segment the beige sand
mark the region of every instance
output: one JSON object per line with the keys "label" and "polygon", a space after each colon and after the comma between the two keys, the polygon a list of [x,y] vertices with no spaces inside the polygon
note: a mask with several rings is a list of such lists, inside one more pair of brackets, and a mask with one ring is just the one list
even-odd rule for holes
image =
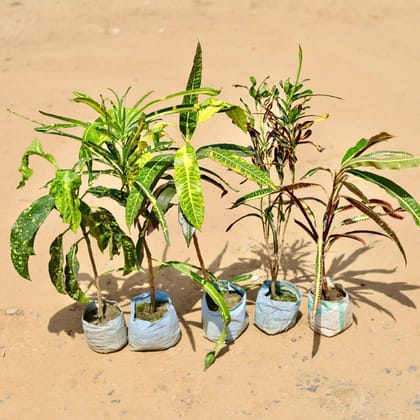
{"label": "beige sand", "polygon": [[[400,2],[373,0],[342,2],[315,0],[234,0],[225,2],[212,0],[108,0],[101,2],[82,0],[3,0],[0,4],[0,71],[1,187],[3,202],[1,209],[1,258],[3,269],[0,308],[0,419],[217,419],[253,418],[258,419],[412,419],[420,417],[420,323],[417,308],[420,302],[418,271],[419,235],[409,218],[396,226],[406,248],[409,264],[406,268],[393,244],[380,239],[370,251],[344,241],[331,256],[338,265],[335,274],[349,290],[353,299],[356,322],[346,333],[331,339],[322,339],[318,353],[312,358],[312,331],[307,327],[306,294],[313,268],[313,247],[294,226],[287,241],[291,247],[288,277],[297,281],[304,294],[300,323],[287,333],[271,337],[250,326],[237,342],[226,349],[213,367],[203,373],[203,357],[212,345],[202,337],[199,289],[181,276],[163,272],[157,281],[173,298],[182,324],[183,338],[176,347],[164,352],[134,353],[127,348],[115,354],[99,355],[88,349],[80,327],[81,306],[56,293],[47,278],[48,247],[59,221],[54,221],[37,236],[37,255],[31,262],[32,282],[26,282],[14,272],[8,255],[9,230],[18,213],[38,195],[38,187],[46,175],[40,164],[34,164],[38,172],[27,189],[15,190],[19,177],[17,170],[23,150],[35,137],[32,124],[6,113],[7,107],[36,118],[38,109],[89,118],[89,111],[69,101],[75,89],[97,97],[111,87],[121,93],[132,85],[131,100],[154,88],[157,96],[183,88],[198,38],[204,49],[204,80],[207,85],[223,88],[224,99],[237,102],[240,94],[231,84],[246,83],[251,73],[259,78],[270,75],[275,82],[295,73],[298,44],[304,48],[304,72],[314,90],[341,96],[343,101],[321,99],[313,102],[316,112],[330,112],[331,118],[317,127],[313,140],[326,146],[323,164],[338,162],[343,150],[361,137],[387,130],[397,136],[394,147],[420,154],[419,138],[420,4],[414,0]],[[224,228],[236,215],[227,209],[236,196],[231,194],[220,201],[214,189],[206,190],[207,220],[201,237],[206,258],[212,268],[225,277],[248,272],[264,277],[261,265],[260,230],[251,222],[226,235]],[[221,116],[201,129],[197,142],[229,141],[246,143],[247,139]],[[110,278],[106,288],[112,298],[120,300],[128,317],[129,298],[146,289],[145,276],[126,279]],[[64,166],[71,147],[63,139],[43,138],[46,149],[55,152]],[[397,180],[419,197],[419,171],[394,174]],[[195,261],[176,234],[168,256]],[[321,156],[311,151],[303,165],[307,169],[320,162]],[[158,258],[163,254],[161,238],[156,236],[152,245]],[[249,291],[248,311],[252,319],[256,290]],[[82,276],[87,279],[89,268],[82,264]]]}

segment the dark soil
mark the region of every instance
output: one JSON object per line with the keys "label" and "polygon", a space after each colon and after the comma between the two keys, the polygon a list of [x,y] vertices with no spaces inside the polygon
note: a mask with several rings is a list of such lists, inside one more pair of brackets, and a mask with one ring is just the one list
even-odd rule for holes
{"label": "dark soil", "polygon": [[84,319],[88,322],[95,325],[103,325],[119,316],[121,312],[118,307],[113,304],[108,302],[104,302],[103,317],[99,320],[97,310],[93,310],[86,313]]}
{"label": "dark soil", "polygon": [[[234,308],[241,301],[242,297],[242,295],[235,291],[227,291],[222,293],[223,298],[229,308],[230,309]],[[207,305],[211,311],[217,311],[218,309],[217,305],[214,302],[209,295],[206,294]]]}
{"label": "dark soil", "polygon": [[323,293],[323,299],[327,301],[338,301],[344,299],[346,295],[346,293],[340,284],[335,284],[335,287],[328,288],[326,292],[327,293]]}
{"label": "dark soil", "polygon": [[156,303],[156,311],[152,313],[151,302],[146,302],[144,303],[136,304],[136,318],[151,322],[155,322],[163,317],[167,311],[167,303]]}

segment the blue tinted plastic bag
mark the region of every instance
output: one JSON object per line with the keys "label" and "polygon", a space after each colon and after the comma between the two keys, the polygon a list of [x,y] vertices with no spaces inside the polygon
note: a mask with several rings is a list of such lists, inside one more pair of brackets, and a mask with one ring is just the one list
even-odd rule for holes
{"label": "blue tinted plastic bag", "polygon": [[155,294],[156,304],[166,303],[167,307],[167,311],[162,318],[156,321],[152,322],[136,318],[136,305],[140,303],[150,302],[150,293],[146,292],[133,298],[130,305],[130,318],[128,328],[128,340],[130,348],[135,351],[156,350],[166,349],[177,344],[181,336],[181,331],[177,315],[175,309],[169,296],[166,292],[156,290]]}
{"label": "blue tinted plastic bag", "polygon": [[82,318],[82,327],[85,334],[87,343],[91,349],[99,353],[109,353],[119,350],[127,344],[127,329],[123,313],[121,309],[115,301],[106,301],[106,304],[115,306],[121,312],[118,316],[104,324],[96,325],[85,320],[92,317],[92,313],[97,313],[97,301],[92,301],[85,306]]}
{"label": "blue tinted plastic bag", "polygon": [[279,285],[282,290],[289,292],[296,296],[297,300],[296,302],[284,302],[271,299],[270,292],[271,280],[264,281],[259,290],[256,301],[254,322],[256,326],[265,332],[271,335],[286,331],[294,326],[296,322],[302,297],[300,291],[293,283],[286,281],[277,281],[276,284]]}
{"label": "blue tinted plastic bag", "polygon": [[[230,310],[231,317],[231,321],[228,326],[228,333],[225,342],[230,342],[235,340],[247,327],[249,323],[249,318],[246,309],[246,293],[244,289],[230,283],[226,282],[229,291],[237,291],[242,297],[239,303],[235,307]],[[208,306],[206,296],[204,292],[202,300],[202,315],[204,336],[211,341],[217,341],[224,327],[223,321],[218,311],[212,311]]]}

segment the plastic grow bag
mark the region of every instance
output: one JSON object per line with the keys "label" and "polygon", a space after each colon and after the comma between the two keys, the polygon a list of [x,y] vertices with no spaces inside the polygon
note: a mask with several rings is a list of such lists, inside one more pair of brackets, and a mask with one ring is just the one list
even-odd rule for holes
{"label": "plastic grow bag", "polygon": [[[237,291],[241,296],[241,300],[234,308],[230,309],[231,321],[228,326],[227,331],[227,336],[225,342],[230,342],[235,340],[247,327],[249,323],[249,317],[246,311],[246,294],[245,290],[226,281],[229,292],[230,291]],[[211,341],[217,341],[224,327],[224,323],[218,311],[212,311],[208,306],[206,296],[204,292],[202,300],[202,315],[204,336]]]}
{"label": "plastic grow bag", "polygon": [[175,309],[169,296],[166,292],[160,291],[155,291],[155,296],[156,304],[166,303],[167,307],[167,312],[159,320],[152,322],[136,318],[136,305],[140,303],[150,302],[150,293],[146,292],[133,298],[130,305],[130,318],[128,328],[128,338],[129,346],[133,351],[162,350],[171,347],[177,344],[181,336],[181,331],[177,315]]}
{"label": "plastic grow bag", "polygon": [[119,350],[127,344],[127,329],[123,313],[121,309],[115,301],[106,301],[106,304],[115,306],[120,312],[117,317],[103,324],[96,325],[85,320],[91,318],[97,311],[97,301],[92,301],[85,306],[82,318],[82,327],[89,347],[93,350],[99,353],[109,353]]}
{"label": "plastic grow bag", "polygon": [[327,301],[321,300],[320,304],[314,317],[311,316],[313,305],[313,296],[312,292],[308,292],[308,321],[310,326],[314,331],[319,333],[324,336],[331,337],[340,333],[349,327],[350,327],[353,321],[352,307],[348,292],[345,291],[346,295],[342,300],[332,301]]}
{"label": "plastic grow bag", "polygon": [[271,335],[286,331],[291,328],[296,324],[297,318],[302,297],[299,289],[292,283],[284,280],[275,282],[282,289],[296,296],[297,300],[296,302],[286,302],[273,300],[270,296],[270,292],[271,280],[265,280],[259,290],[256,301],[254,323],[258,328]]}

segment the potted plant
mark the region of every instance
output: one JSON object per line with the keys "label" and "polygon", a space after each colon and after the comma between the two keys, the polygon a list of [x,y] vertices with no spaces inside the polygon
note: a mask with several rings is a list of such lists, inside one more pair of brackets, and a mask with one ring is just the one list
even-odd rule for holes
{"label": "potted plant", "polygon": [[[411,214],[416,224],[420,226],[420,206],[408,192],[390,179],[364,169],[370,167],[380,170],[401,170],[420,166],[420,159],[407,152],[389,150],[369,151],[372,147],[392,138],[388,133],[381,133],[368,139],[363,138],[345,152],[338,169],[334,170],[318,166],[304,176],[309,177],[321,170],[331,173],[332,185],[327,200],[323,203],[322,222],[317,224],[313,212],[308,204],[308,200],[298,199],[292,191],[288,191],[292,200],[298,207],[304,217],[303,221],[295,220],[313,240],[317,244],[315,276],[308,298],[308,314],[310,327],[324,336],[334,336],[352,324],[352,315],[348,292],[340,285],[334,282],[326,276],[326,255],[339,238],[352,239],[364,244],[363,234],[385,236],[396,244],[407,264],[406,255],[398,236],[385,219],[389,217],[401,219],[403,211]],[[355,182],[357,178],[380,187],[392,198],[397,198],[400,207],[395,208],[387,201],[381,198],[369,198]],[[373,223],[380,230],[373,230],[368,228],[350,229],[353,224],[367,222]],[[357,211],[352,216],[351,211]]]}
{"label": "potted plant", "polygon": [[[24,278],[30,281],[29,268],[29,257],[34,254],[34,244],[37,233],[49,215],[54,212],[58,213],[66,228],[52,242],[49,249],[50,259],[48,264],[50,279],[58,292],[68,295],[75,300],[87,303],[82,318],[82,324],[90,348],[102,354],[118,350],[127,344],[127,330],[123,314],[117,303],[103,298],[100,280],[91,239],[96,239],[99,250],[103,252],[108,248],[110,259],[123,251],[125,261],[123,270],[126,275],[135,268],[135,251],[133,242],[121,229],[112,213],[104,207],[94,207],[87,204],[88,189],[86,185],[88,176],[85,170],[85,162],[81,158],[71,169],[60,169],[53,154],[45,153],[40,142],[36,140],[25,150],[19,170],[22,176],[18,189],[24,186],[33,173],[29,165],[29,158],[34,155],[41,157],[55,167],[55,176],[47,184],[48,192],[37,199],[26,209],[21,212],[11,230],[10,241],[12,261],[15,269]],[[91,301],[80,287],[78,280],[79,266],[78,253],[81,242],[85,243],[92,268],[94,284],[96,288],[96,300]],[[67,248],[66,242],[71,240],[75,241]]]}
{"label": "potted plant", "polygon": [[[176,261],[164,262],[163,267],[171,266],[185,274],[201,286],[203,290],[203,300],[202,311],[205,334],[211,340],[216,342],[214,349],[207,354],[205,360],[205,369],[214,362],[217,352],[226,341],[232,341],[242,333],[248,324],[248,318],[245,307],[246,301],[245,291],[230,282],[220,281],[207,270],[199,244],[198,233],[202,228],[204,220],[204,200],[202,190],[202,181],[208,181],[220,188],[223,196],[226,192],[224,178],[199,164],[202,159],[207,158],[261,185],[269,185],[274,187],[269,177],[260,169],[247,161],[244,157],[249,155],[248,149],[234,144],[218,144],[206,145],[197,149],[193,145],[193,136],[199,123],[204,122],[217,113],[225,113],[238,126],[246,132],[246,119],[243,110],[239,107],[211,97],[200,104],[197,94],[188,94],[184,96],[183,105],[193,107],[180,113],[179,127],[183,142],[182,146],[177,148],[175,155],[173,178],[178,202],[179,220],[184,238],[188,246],[193,242],[195,252],[199,263],[198,267],[184,262]],[[198,43],[193,64],[187,84],[187,90],[197,89],[201,86],[202,66],[202,50]],[[230,308],[224,296],[223,286],[228,294],[239,294],[239,302]],[[208,321],[207,317],[211,317],[213,321]],[[209,302],[212,310],[208,310]]]}
{"label": "potted plant", "polygon": [[272,187],[265,188],[259,184],[260,189],[247,194],[235,201],[232,207],[246,206],[250,208],[250,212],[240,217],[228,226],[227,232],[238,222],[250,217],[259,218],[263,235],[268,268],[270,278],[262,283],[257,296],[254,322],[260,329],[269,334],[275,334],[290,329],[296,322],[301,300],[301,292],[293,282],[285,280],[278,280],[282,250],[285,244],[285,237],[293,203],[287,195],[287,191],[305,188],[311,184],[296,181],[296,169],[298,158],[298,146],[311,145],[321,152],[322,147],[311,142],[312,126],[315,121],[325,119],[327,115],[320,117],[306,114],[310,107],[308,103],[315,94],[304,86],[307,80],[301,80],[302,51],[299,47],[299,60],[297,72],[294,82],[289,79],[270,86],[265,78],[259,85],[254,77],[250,78],[251,86],[235,85],[246,89],[252,102],[252,106],[242,100],[246,110],[247,120],[247,129],[251,141],[250,150],[253,164],[264,172],[272,180],[271,184],[276,186],[274,195]]}
{"label": "potted plant", "polygon": [[[97,198],[107,198],[113,200],[125,208],[127,227],[134,225],[138,228],[138,237],[134,252],[135,266],[140,269],[143,259],[143,254],[147,255],[151,303],[148,310],[152,313],[156,311],[152,257],[145,237],[159,226],[168,242],[168,230],[164,214],[168,208],[171,194],[171,182],[162,185],[159,181],[163,179],[165,171],[173,162],[174,154],[170,153],[171,141],[165,141],[165,129],[168,124],[162,121],[163,117],[189,108],[189,106],[173,105],[166,102],[185,95],[185,91],[174,93],[163,98],[148,100],[152,92],[146,94],[131,107],[126,106],[127,91],[121,98],[113,91],[114,99],[101,97],[100,102],[87,95],[76,91],[74,101],[86,105],[95,111],[95,117],[89,121],[78,120],[70,117],[43,112],[40,113],[61,122],[50,124],[41,124],[36,130],[43,133],[63,136],[79,143],[79,161],[75,167],[87,178],[88,186],[86,193]],[[192,92],[216,96],[220,91],[209,88],[202,88]],[[113,233],[102,234],[96,226],[95,233],[101,242],[106,238],[114,238]],[[71,210],[80,208],[72,202],[67,209],[58,208],[65,216]],[[113,178],[119,181],[119,187],[106,187],[104,183],[109,181],[111,185],[115,184]],[[179,339],[179,326],[177,320],[171,323],[176,326],[177,332],[171,335]],[[169,299],[166,304],[172,317],[174,313]],[[20,244],[29,254],[28,244]],[[162,103],[163,107],[157,110],[155,106]],[[114,244],[111,252],[117,251]],[[40,154],[36,149],[32,154]],[[74,192],[79,192],[76,185]],[[17,253],[24,252],[20,248]],[[22,170],[29,171],[25,166]],[[121,245],[127,246],[128,242]]]}

